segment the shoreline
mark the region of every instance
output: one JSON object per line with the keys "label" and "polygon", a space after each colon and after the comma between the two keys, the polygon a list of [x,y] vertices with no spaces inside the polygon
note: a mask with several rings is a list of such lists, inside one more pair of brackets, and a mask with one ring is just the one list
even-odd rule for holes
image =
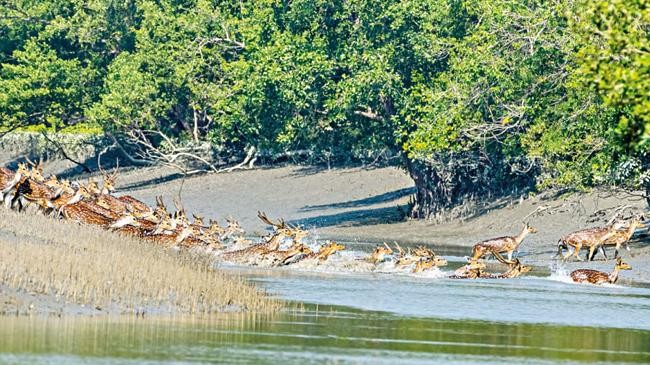
{"label": "shoreline", "polygon": [[10,314],[76,315],[161,314],[205,314],[238,311],[274,311],[282,305],[278,301],[240,278],[213,268],[210,260],[191,252],[174,251],[130,237],[92,227],[30,213],[20,213],[4,209],[0,209],[0,268],[0,313]]}
{"label": "shoreline", "polygon": [[[231,216],[238,220],[249,236],[259,236],[265,232],[266,225],[257,219],[257,211],[264,211],[271,219],[284,218],[288,223],[305,227],[318,240],[336,239],[363,244],[370,250],[377,244],[396,241],[407,246],[421,244],[430,245],[441,255],[470,256],[473,244],[490,238],[516,234],[521,230],[523,218],[542,207],[550,207],[526,220],[539,231],[526,237],[520,248],[520,256],[529,264],[545,267],[554,266],[558,239],[564,235],[577,230],[605,224],[612,214],[612,209],[621,205],[629,205],[631,209],[626,213],[648,211],[645,201],[624,195],[615,196],[603,192],[579,193],[557,198],[545,198],[544,194],[502,200],[489,204],[482,213],[468,219],[437,223],[421,220],[403,220],[403,214],[414,185],[406,173],[395,167],[368,169],[350,167],[327,170],[294,165],[232,172],[227,174],[201,175],[182,180],[169,177],[171,171],[161,168],[125,171],[118,180],[118,193],[127,193],[152,204],[160,194],[169,202],[181,191],[183,205],[197,214],[222,218]],[[620,250],[623,256],[633,268],[622,276],[638,283],[650,283],[650,240],[647,221],[646,228],[638,231],[630,242],[631,252]],[[588,262],[568,261],[565,266],[567,270],[590,268],[610,272],[613,266],[613,248],[607,247],[610,260]]]}
{"label": "shoreline", "polygon": [[[602,197],[597,193],[579,194],[553,199],[543,199],[538,196],[495,202],[481,214],[466,220],[457,220],[438,224],[427,221],[402,220],[403,212],[413,190],[412,181],[404,172],[394,167],[366,169],[355,167],[328,169],[290,165],[286,166],[237,171],[224,174],[200,175],[182,179],[171,169],[159,167],[121,170],[117,183],[117,195],[129,194],[153,206],[156,196],[161,195],[169,205],[181,191],[182,204],[189,212],[222,220],[227,217],[238,219],[248,236],[259,236],[266,231],[266,225],[257,219],[257,210],[264,211],[273,219],[284,218],[288,223],[302,226],[310,230],[313,238],[322,241],[328,239],[355,242],[355,250],[371,251],[377,243],[396,241],[406,247],[418,244],[430,245],[439,255],[468,256],[474,243],[488,238],[516,234],[521,227],[521,219],[541,206],[552,206],[554,214],[544,213],[530,217],[529,222],[540,231],[526,238],[521,246],[520,257],[525,264],[551,269],[557,262],[550,257],[555,254],[558,237],[574,230],[601,224],[608,219],[608,210],[621,204],[628,204],[638,211],[646,211],[645,202],[619,197]],[[51,315],[107,315],[123,313],[117,310],[57,302],[57,298],[31,298],[29,293],[19,293],[0,287],[0,296],[5,300],[0,312]],[[650,286],[650,267],[646,266],[650,258],[650,247],[647,237],[637,236],[631,243],[632,253],[620,251],[634,269],[622,274],[621,283],[643,286]],[[589,262],[567,262],[563,267],[568,271],[580,268],[590,268],[610,272],[614,260]],[[57,305],[39,312],[29,307],[34,302],[49,302]],[[59,173],[66,164],[45,164],[46,173]],[[147,313],[157,313],[156,308],[146,308]],[[598,210],[606,213],[593,216]],[[9,236],[5,232],[0,238]]]}

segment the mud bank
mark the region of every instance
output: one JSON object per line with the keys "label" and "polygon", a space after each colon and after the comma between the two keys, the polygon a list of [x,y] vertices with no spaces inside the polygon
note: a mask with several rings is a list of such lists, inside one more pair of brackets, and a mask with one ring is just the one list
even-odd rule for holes
{"label": "mud bank", "polygon": [[[469,256],[472,244],[488,238],[516,234],[521,228],[523,218],[540,207],[548,209],[527,219],[539,232],[526,238],[521,248],[520,256],[530,264],[543,267],[554,267],[558,264],[554,257],[559,237],[575,230],[604,224],[612,214],[611,208],[625,203],[637,212],[648,210],[644,200],[635,196],[625,195],[612,196],[604,193],[576,194],[563,197],[524,196],[496,201],[472,218],[444,223],[405,220],[404,216],[413,188],[413,182],[403,170],[392,167],[370,169],[356,168],[323,169],[298,166],[284,166],[191,177],[184,180],[172,170],[161,168],[137,169],[123,172],[118,184],[123,191],[153,204],[156,195],[163,195],[170,204],[173,197],[181,195],[183,204],[192,212],[210,217],[223,218],[229,216],[237,218],[250,235],[264,233],[265,225],[256,218],[257,210],[264,211],[271,217],[284,217],[288,222],[309,228],[318,239],[333,239],[367,244],[369,250],[376,243],[397,241],[406,244],[431,244],[438,253],[445,255]],[[631,244],[631,253],[623,251],[623,255],[634,268],[631,272],[626,272],[624,278],[650,284],[650,242],[646,229],[638,231]],[[568,262],[565,270],[586,267],[609,271],[614,266],[612,261],[598,261],[590,263]]]}

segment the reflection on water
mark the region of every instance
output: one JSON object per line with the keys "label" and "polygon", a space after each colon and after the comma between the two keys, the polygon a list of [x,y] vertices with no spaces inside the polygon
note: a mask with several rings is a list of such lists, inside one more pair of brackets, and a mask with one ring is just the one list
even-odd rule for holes
{"label": "reflection on water", "polygon": [[[103,318],[52,318],[0,317],[0,363],[17,364],[95,364],[220,363],[291,364],[329,363],[410,364],[444,362],[448,364],[612,362],[650,363],[650,288],[616,286],[600,287],[568,283],[565,275],[549,275],[548,271],[534,269],[537,275],[510,280],[453,280],[443,278],[461,263],[454,262],[442,272],[413,275],[393,270],[389,274],[368,271],[356,258],[340,255],[329,264],[306,270],[282,269],[227,268],[259,285],[273,295],[298,303],[307,303],[303,310],[286,310],[270,315],[228,314],[206,317],[144,318],[123,317]],[[338,270],[342,267],[349,269],[343,274]]]}
{"label": "reflection on water", "polygon": [[426,363],[435,360],[450,363],[538,363],[558,361],[650,362],[650,331],[559,326],[532,324],[511,324],[474,321],[440,320],[398,316],[377,312],[364,312],[342,307],[319,307],[308,307],[303,311],[286,311],[269,316],[231,314],[206,318],[112,318],[50,318],[0,317],[0,363],[48,363],[59,364],[82,363],[156,363],[165,362],[186,363],[216,362],[239,363],[386,363]]}

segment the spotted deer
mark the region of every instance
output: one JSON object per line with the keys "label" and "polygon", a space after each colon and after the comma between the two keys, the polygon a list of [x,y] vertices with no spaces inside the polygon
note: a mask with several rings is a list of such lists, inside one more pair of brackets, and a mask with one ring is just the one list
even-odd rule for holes
{"label": "spotted deer", "polygon": [[[498,259],[503,262],[512,263],[512,256],[514,251],[517,251],[524,239],[528,234],[537,233],[536,229],[525,223],[520,233],[516,236],[507,236],[490,239],[480,242],[474,245],[471,260],[477,260],[483,257],[487,254],[493,254]],[[503,253],[507,253],[508,258],[506,262],[501,255]]]}
{"label": "spotted deer", "polygon": [[[642,216],[634,216],[630,221],[625,223],[625,225],[622,230],[618,230],[609,238],[603,242],[603,246],[615,246],[615,251],[614,258],[618,258],[620,247],[624,244],[627,251],[630,251],[629,244],[628,244],[631,238],[635,233],[636,229],[641,228],[644,226],[642,222],[645,218]],[[605,254],[605,250],[602,250],[603,254]],[[606,254],[604,258],[607,258]]]}
{"label": "spotted deer", "polygon": [[119,171],[119,160],[117,160],[117,164],[112,173],[108,173],[103,169],[98,160],[98,167],[103,178],[102,187],[100,191],[101,194],[111,194],[115,192],[116,188],[116,183]]}
{"label": "spotted deer", "polygon": [[393,254],[393,250],[384,242],[384,246],[377,246],[370,256],[366,258],[366,261],[376,265],[377,264],[384,261],[388,255],[392,255]]}
{"label": "spotted deer", "polygon": [[[585,229],[570,233],[560,238],[558,242],[558,247],[557,256],[562,256],[562,260],[566,260],[573,255],[577,260],[582,261],[582,260],[579,256],[580,250],[584,247],[590,248],[587,256],[587,260],[593,260],[596,250],[601,250],[606,257],[602,244],[617,233],[615,232],[621,227],[620,223],[615,223],[604,227],[598,227]],[[568,251],[566,255],[561,254],[563,249]],[[573,248],[573,252],[569,251],[569,247]]]}
{"label": "spotted deer", "polygon": [[[0,171],[0,203],[4,202],[6,196],[10,195],[9,193],[20,183],[23,177],[29,173],[28,169],[24,163],[19,163],[17,171],[15,173],[12,171],[3,167]],[[7,206],[11,200],[7,198]]]}
{"label": "spotted deer", "polygon": [[619,276],[620,270],[631,270],[631,266],[624,262],[621,257],[618,257],[613,271],[609,274],[604,272],[599,271],[590,269],[580,269],[573,271],[570,275],[573,281],[579,283],[585,283],[596,284],[596,285],[608,283],[613,284],[617,281]]}
{"label": "spotted deer", "polygon": [[505,272],[498,274],[486,274],[481,276],[481,278],[498,279],[516,278],[517,277],[524,273],[530,272],[532,269],[532,267],[521,264],[520,259],[515,258],[512,264],[509,264],[509,269]]}
{"label": "spotted deer", "polygon": [[46,185],[45,185],[41,175],[36,172],[32,171],[29,177],[23,179],[17,186],[13,197],[10,206],[13,207],[18,203],[18,210],[21,211],[25,209],[25,207],[31,203],[35,203],[40,211],[45,212],[52,208],[51,201],[61,194],[62,190],[55,192]]}
{"label": "spotted deer", "polygon": [[318,252],[313,252],[310,254],[305,255],[299,260],[294,263],[303,263],[312,262],[317,265],[327,260],[329,257],[337,252],[344,250],[346,246],[333,241],[331,241],[322,245]]}
{"label": "spotted deer", "polygon": [[286,250],[278,250],[267,252],[263,257],[258,264],[264,266],[279,266],[286,265],[292,262],[292,259],[298,255],[308,255],[312,253],[311,249],[303,243],[294,243]]}
{"label": "spotted deer", "polygon": [[470,259],[467,264],[455,270],[454,274],[449,276],[449,278],[454,279],[474,279],[482,277],[487,274],[483,271],[486,267],[485,264],[477,260]]}
{"label": "spotted deer", "polygon": [[94,204],[82,200],[76,203],[62,206],[60,210],[63,217],[69,220],[85,224],[100,226],[106,228],[119,228],[128,225],[132,225],[136,226],[139,224],[134,216],[130,214],[118,217],[110,216],[101,213]]}

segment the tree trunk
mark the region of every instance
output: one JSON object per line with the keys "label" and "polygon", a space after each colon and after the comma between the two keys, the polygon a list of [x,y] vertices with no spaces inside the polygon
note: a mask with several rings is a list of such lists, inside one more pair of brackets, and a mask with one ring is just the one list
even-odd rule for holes
{"label": "tree trunk", "polygon": [[406,167],[409,174],[415,183],[416,191],[415,202],[409,214],[411,218],[418,219],[423,219],[428,218],[444,209],[448,200],[443,187],[442,180],[437,172],[434,168],[419,162],[410,160],[405,156]]}

